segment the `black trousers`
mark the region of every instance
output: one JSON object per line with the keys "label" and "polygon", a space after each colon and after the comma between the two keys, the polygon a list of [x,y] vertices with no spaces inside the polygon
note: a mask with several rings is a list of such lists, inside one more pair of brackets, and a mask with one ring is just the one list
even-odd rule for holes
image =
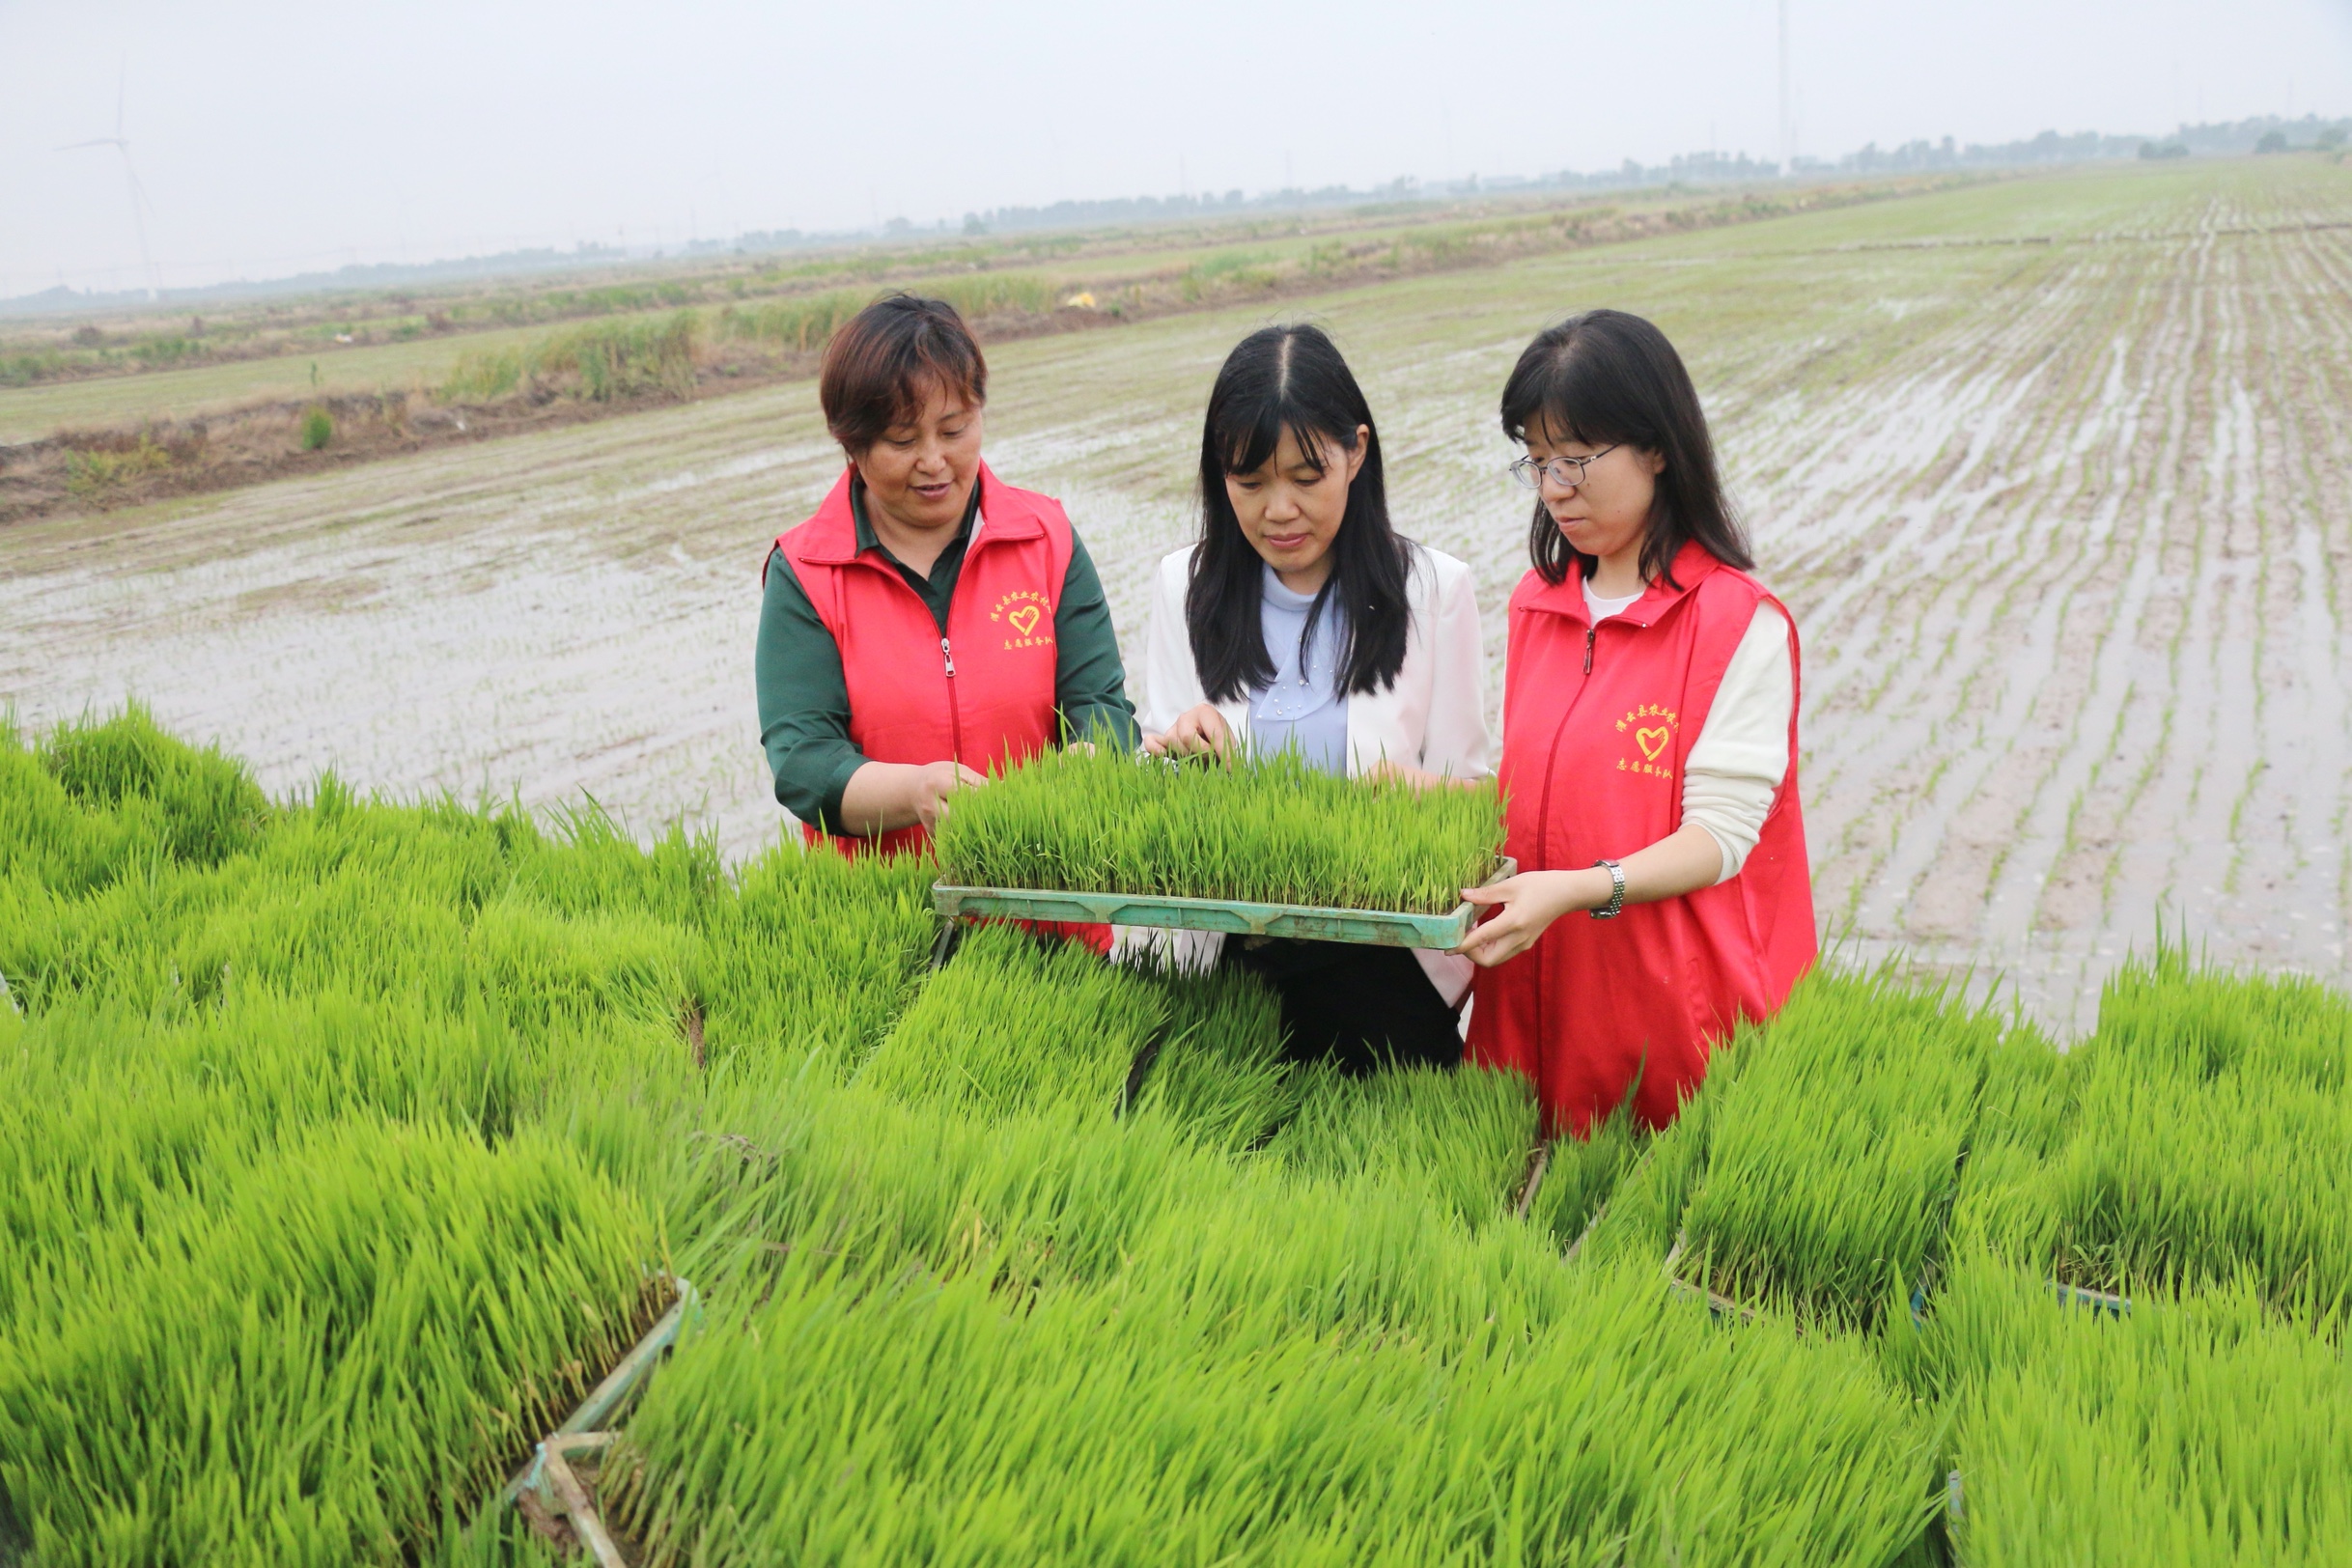
{"label": "black trousers", "polygon": [[1305,1061],[1330,1058],[1345,1072],[1361,1075],[1390,1063],[1452,1068],[1461,1060],[1462,1045],[1456,1012],[1445,1004],[1409,949],[1325,941],[1228,937],[1219,963],[1257,973],[1277,994],[1291,1058]]}

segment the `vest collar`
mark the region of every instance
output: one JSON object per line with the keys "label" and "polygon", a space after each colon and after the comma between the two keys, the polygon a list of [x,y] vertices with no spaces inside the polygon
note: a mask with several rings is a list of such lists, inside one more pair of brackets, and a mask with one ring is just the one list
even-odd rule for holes
{"label": "vest collar", "polygon": [[[802,558],[815,565],[839,566],[864,559],[877,566],[883,565],[878,546],[870,556],[859,548],[856,522],[851,500],[851,486],[855,474],[854,465],[847,465],[811,520]],[[966,549],[966,558],[987,541],[1041,538],[1045,528],[1025,493],[1001,483],[984,462],[978,473],[979,514],[974,519]]]}
{"label": "vest collar", "polygon": [[[1642,596],[1611,619],[1645,628],[1654,624],[1722,564],[1696,542],[1685,542],[1667,573],[1676,586],[1669,587],[1666,578],[1651,582]],[[1561,616],[1580,626],[1590,626],[1590,614],[1583,596],[1583,574],[1581,563],[1571,556],[1568,573],[1558,584],[1543,584],[1523,602],[1523,608]]]}

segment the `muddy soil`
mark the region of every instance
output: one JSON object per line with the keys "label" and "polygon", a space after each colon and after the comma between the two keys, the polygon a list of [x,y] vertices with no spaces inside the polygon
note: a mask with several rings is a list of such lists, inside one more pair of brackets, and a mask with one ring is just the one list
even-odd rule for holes
{"label": "muddy soil", "polygon": [[[1493,401],[1527,333],[1568,310],[1608,302],[1653,316],[1682,347],[1705,396],[1767,579],[1794,609],[1805,648],[1805,801],[1824,931],[1854,960],[1896,956],[2014,997],[2061,1037],[2091,1025],[2102,977],[2165,926],[2224,960],[2352,980],[2352,173],[2259,162],[2023,183],[1341,292],[1270,310],[1258,304],[1004,345],[994,353],[988,455],[997,473],[1062,497],[1099,562],[1124,641],[1134,646],[1153,565],[1190,534],[1200,399],[1231,342],[1272,316],[1312,315],[1340,336],[1379,415],[1399,526],[1473,565],[1498,699],[1505,599],[1525,567],[1526,515]],[[34,727],[139,696],[169,725],[239,751],[273,790],[302,789],[325,767],[369,789],[603,803],[642,831],[684,813],[739,857],[774,842],[782,826],[759,753],[748,666],[766,542],[810,510],[839,470],[804,381],[616,419],[441,447],[242,490],[0,531],[0,693]],[[2055,233],[2067,242],[2031,246],[1928,243],[1961,234]]]}
{"label": "muddy soil", "polygon": [[[690,385],[632,396],[588,399],[575,384],[527,385],[495,402],[450,402],[424,382],[359,393],[345,390],[209,405],[189,416],[144,414],[0,445],[0,527],[51,516],[117,510],[169,497],[227,490],[295,474],[322,472],[437,447],[639,412],[646,408],[814,377],[818,356],[752,342],[711,342],[706,334],[695,350]],[[1685,198],[1629,210],[1588,207],[1499,214],[1403,231],[1403,238],[1351,237],[1345,227],[1299,260],[1208,271],[1190,264],[1107,275],[1079,306],[992,314],[971,322],[984,344],[1119,326],[1246,301],[1259,306],[1321,296],[1347,285],[1501,265],[1513,259],[1753,223],[1791,211],[1818,212],[1894,200],[1983,179],[1954,176],[1806,187],[1795,191]],[[139,377],[122,376],[126,406],[135,409],[148,392]],[[332,428],[324,441],[305,439],[305,422],[323,412]]]}

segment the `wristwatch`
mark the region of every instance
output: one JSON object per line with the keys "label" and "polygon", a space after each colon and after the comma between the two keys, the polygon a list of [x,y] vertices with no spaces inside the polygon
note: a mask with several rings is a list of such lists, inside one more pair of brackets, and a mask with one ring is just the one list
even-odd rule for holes
{"label": "wristwatch", "polygon": [[1602,858],[1593,863],[1596,869],[1607,868],[1612,880],[1612,892],[1607,905],[1592,909],[1589,912],[1593,919],[1608,919],[1616,917],[1623,910],[1626,882],[1621,866],[1617,861]]}

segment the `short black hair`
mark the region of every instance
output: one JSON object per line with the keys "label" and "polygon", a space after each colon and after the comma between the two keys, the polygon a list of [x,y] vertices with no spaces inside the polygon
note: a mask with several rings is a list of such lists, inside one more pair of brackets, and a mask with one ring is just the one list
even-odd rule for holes
{"label": "short black hair", "polygon": [[[1539,334],[1524,350],[1503,390],[1499,410],[1503,430],[1513,440],[1525,442],[1530,428],[1597,447],[1621,443],[1664,458],[1639,562],[1643,579],[1674,586],[1670,568],[1686,543],[1696,542],[1726,566],[1750,571],[1754,563],[1746,533],[1723,492],[1705,417],[1686,366],[1662,330],[1643,318],[1612,309],[1597,309],[1571,317]],[[1535,570],[1550,583],[1562,582],[1572,556],[1588,577],[1598,562],[1572,547],[1540,498],[1531,518],[1530,553]]]}
{"label": "short black hair", "polygon": [[985,403],[987,368],[979,347],[952,303],[895,291],[875,300],[835,332],[825,348],[820,372],[820,399],[829,433],[853,457],[864,455],[886,431],[917,416],[927,388],[957,394],[975,406]]}
{"label": "short black hair", "polygon": [[1214,384],[1204,421],[1199,474],[1203,518],[1201,543],[1191,564],[1186,605],[1189,637],[1204,691],[1213,702],[1229,702],[1268,686],[1276,673],[1262,631],[1263,562],[1242,530],[1225,487],[1225,476],[1254,472],[1273,455],[1286,430],[1319,470],[1324,440],[1353,453],[1360,426],[1365,449],[1331,546],[1332,569],[1308,612],[1301,642],[1302,652],[1333,598],[1346,616],[1336,651],[1341,692],[1373,692],[1392,686],[1404,662],[1409,630],[1408,545],[1395,534],[1388,516],[1379,437],[1367,400],[1329,335],[1310,323],[1263,327],[1245,338],[1229,354]]}

